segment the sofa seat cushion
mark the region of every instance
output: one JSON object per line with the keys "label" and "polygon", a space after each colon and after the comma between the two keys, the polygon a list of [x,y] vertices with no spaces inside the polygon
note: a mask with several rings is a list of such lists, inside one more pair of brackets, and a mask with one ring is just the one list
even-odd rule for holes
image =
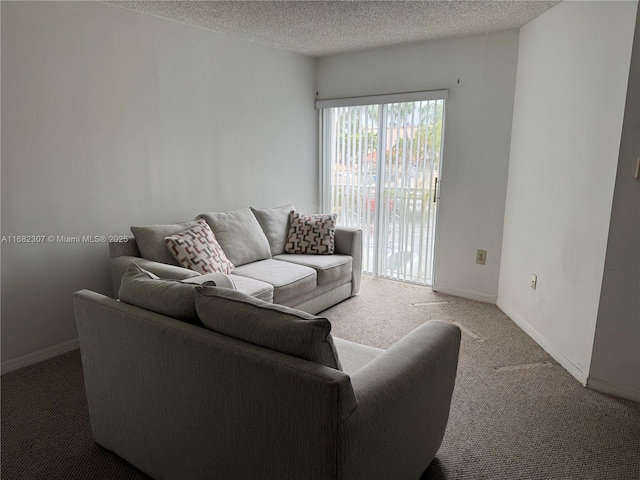
{"label": "sofa seat cushion", "polygon": [[315,269],[307,266],[271,259],[267,259],[239,266],[234,271],[234,275],[250,278],[271,284],[274,288],[273,302],[279,304],[285,304],[298,296],[311,291],[317,286],[317,274]]}
{"label": "sofa seat cushion", "polygon": [[333,341],[342,365],[342,369],[347,375],[351,375],[358,370],[365,366],[384,352],[384,350],[378,348],[351,342],[334,336]]}
{"label": "sofa seat cushion", "polygon": [[[352,286],[351,282],[343,282],[341,281],[317,286],[314,290],[296,297],[283,305],[300,310],[305,311],[311,314],[316,314],[336,304],[349,297]],[[328,304],[322,299],[331,299]],[[324,305],[324,308],[317,307]]]}
{"label": "sofa seat cushion", "polygon": [[336,369],[341,369],[341,364],[330,333],[331,325],[327,318],[315,316],[279,305],[271,304],[229,289],[213,287],[204,288],[198,287],[195,300],[197,314],[203,324],[213,331],[257,345]]}
{"label": "sofa seat cushion", "polygon": [[318,285],[323,285],[344,280],[345,282],[351,280],[352,270],[352,257],[348,255],[342,255],[338,254],[330,255],[283,254],[273,257],[277,260],[284,261],[313,268],[317,271],[317,281]]}
{"label": "sofa seat cushion", "polygon": [[274,286],[268,283],[247,277],[232,274],[228,277],[232,279],[235,285],[235,289],[240,292],[256,298],[269,303],[273,303],[274,295]]}

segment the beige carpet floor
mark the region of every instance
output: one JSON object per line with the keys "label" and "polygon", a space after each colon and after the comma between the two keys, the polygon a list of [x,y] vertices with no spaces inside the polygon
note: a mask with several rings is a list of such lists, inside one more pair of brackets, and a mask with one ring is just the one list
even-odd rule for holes
{"label": "beige carpet floor", "polygon": [[463,331],[456,385],[452,402],[450,420],[444,440],[436,459],[422,478],[427,479],[559,479],[575,479],[640,480],[640,404],[612,397],[586,389],[556,362],[496,306],[436,293],[427,288],[366,277],[360,295],[325,312],[332,321],[334,336],[386,348],[423,322],[434,319],[455,322]]}
{"label": "beige carpet floor", "polygon": [[[335,336],[385,349],[426,320],[437,319],[456,323],[463,331],[459,366],[448,428],[439,454],[420,480],[453,479],[467,480],[569,479],[640,480],[640,404],[585,389],[500,311],[496,306],[435,293],[427,288],[366,277],[360,294],[324,312],[332,322]],[[1,377],[1,479],[145,479],[149,478],[92,441],[84,390],[79,352],[75,351]]]}

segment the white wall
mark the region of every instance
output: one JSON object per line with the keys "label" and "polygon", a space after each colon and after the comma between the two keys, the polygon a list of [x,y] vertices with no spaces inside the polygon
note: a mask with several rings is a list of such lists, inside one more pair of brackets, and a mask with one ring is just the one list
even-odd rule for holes
{"label": "white wall", "polygon": [[635,178],[636,161],[640,156],[640,9],[636,17],[636,25],[620,151],[616,178],[601,294],[588,385],[598,389],[635,399],[640,402],[640,179]]}
{"label": "white wall", "polygon": [[[327,98],[424,90],[449,89],[449,97],[446,104],[446,120],[441,193],[437,229],[435,289],[494,303],[497,296],[509,150],[518,43],[518,31],[505,31],[487,35],[451,39],[321,58],[318,62],[318,84],[319,98]],[[475,265],[476,249],[488,250],[486,266]]]}
{"label": "white wall", "polygon": [[[586,382],[590,363],[600,295],[622,126],[637,3],[633,2],[562,2],[521,28],[515,98],[498,304],[508,315],[537,340],[579,380]],[[538,290],[532,290],[529,285],[532,272],[538,275]]]}
{"label": "white wall", "polygon": [[[131,224],[169,223],[189,219],[202,212],[252,206],[278,206],[292,201],[302,210],[318,209],[317,116],[313,106],[315,90],[315,60],[97,2],[2,2],[2,235],[126,235]],[[72,292],[83,287],[110,294],[107,244],[62,244],[46,242],[42,244],[2,244],[2,362],[73,340],[77,336],[72,308]]]}

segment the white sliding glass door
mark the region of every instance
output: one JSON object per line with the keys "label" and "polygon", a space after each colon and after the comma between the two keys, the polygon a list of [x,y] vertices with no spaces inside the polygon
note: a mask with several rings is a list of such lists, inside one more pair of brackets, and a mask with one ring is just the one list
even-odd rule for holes
{"label": "white sliding glass door", "polygon": [[363,269],[365,273],[414,283],[431,285],[433,276],[433,253],[435,236],[437,187],[441,163],[444,127],[444,99],[322,108],[323,203],[325,211],[338,213],[338,224],[363,229],[364,242]]}

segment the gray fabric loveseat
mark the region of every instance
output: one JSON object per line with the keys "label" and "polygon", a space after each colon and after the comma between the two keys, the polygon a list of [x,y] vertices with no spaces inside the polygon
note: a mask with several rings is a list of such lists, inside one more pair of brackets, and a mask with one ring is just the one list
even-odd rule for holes
{"label": "gray fabric loveseat", "polygon": [[445,432],[456,374],[460,337],[460,329],[449,323],[431,321],[419,327],[386,351],[331,337],[329,320],[257,299],[228,288],[163,280],[131,264],[123,276],[120,301],[88,290],[76,292],[74,302],[93,439],[155,479],[294,480],[418,480],[436,454]]}
{"label": "gray fabric loveseat", "polygon": [[[248,208],[227,212],[214,212],[201,214],[195,221],[167,225],[135,226],[130,228],[134,235],[125,242],[110,242],[110,264],[113,290],[117,297],[122,276],[129,265],[135,263],[162,278],[179,279],[199,277],[201,273],[182,266],[171,253],[165,242],[165,237],[170,236],[196,225],[198,219],[204,219],[215,235],[215,239],[235,268],[226,277],[237,290],[265,301],[293,307],[311,313],[317,313],[357,293],[360,287],[362,259],[362,230],[337,227],[334,234],[334,253],[329,255],[291,254],[285,252],[289,228],[289,215],[294,206],[288,205],[283,207],[258,209]],[[203,284],[208,278],[193,279]]]}

